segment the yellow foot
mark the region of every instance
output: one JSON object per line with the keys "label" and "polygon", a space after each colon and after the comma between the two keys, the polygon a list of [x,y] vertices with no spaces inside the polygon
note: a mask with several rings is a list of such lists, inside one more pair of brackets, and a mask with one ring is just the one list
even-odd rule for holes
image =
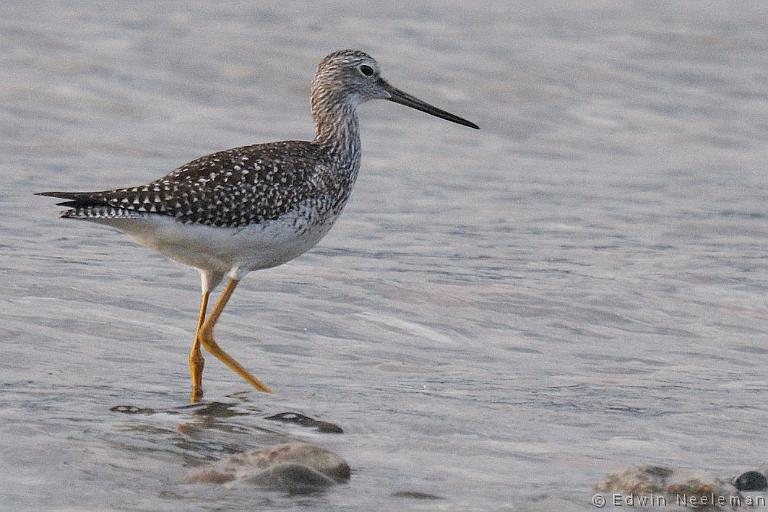
{"label": "yellow foot", "polygon": [[[190,369],[193,365],[192,359],[198,358],[200,345],[260,392],[271,393],[270,389],[246,370],[236,361],[219,347],[213,336],[213,329],[229,299],[238,283],[236,279],[230,278],[220,295],[214,308],[204,321],[205,304],[208,297],[208,291],[204,294],[200,312],[193,350],[190,356]],[[202,367],[199,373],[200,381],[196,380],[197,374],[192,369],[193,383],[193,388],[202,385]]]}
{"label": "yellow foot", "polygon": [[252,386],[258,391],[266,393],[272,393],[272,390],[258,379],[252,375],[236,361],[219,347],[215,341],[210,331],[203,329],[200,336],[200,341],[203,347],[212,355],[218,359]]}

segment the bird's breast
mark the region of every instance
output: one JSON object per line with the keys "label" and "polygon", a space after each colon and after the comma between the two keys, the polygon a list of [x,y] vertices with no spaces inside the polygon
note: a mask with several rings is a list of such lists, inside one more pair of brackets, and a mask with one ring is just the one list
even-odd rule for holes
{"label": "bird's breast", "polygon": [[241,228],[237,233],[233,234],[235,246],[233,254],[243,255],[240,265],[251,270],[268,268],[282,264],[295,258],[312,248],[328,233],[342,210],[328,205],[308,202],[274,220]]}

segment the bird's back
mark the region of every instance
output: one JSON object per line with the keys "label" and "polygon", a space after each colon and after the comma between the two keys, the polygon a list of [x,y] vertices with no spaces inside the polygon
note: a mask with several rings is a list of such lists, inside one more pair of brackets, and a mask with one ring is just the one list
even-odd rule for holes
{"label": "bird's back", "polygon": [[191,161],[161,178],[141,186],[94,192],[48,192],[40,194],[66,199],[61,205],[71,208],[61,214],[65,217],[88,220],[127,219],[158,215],[172,217],[180,223],[224,227],[240,227],[276,219],[301,207],[313,215],[322,216],[339,212],[347,199],[360,162],[351,162],[352,169],[337,165],[317,143],[304,141],[284,141],[235,148],[210,154]]}

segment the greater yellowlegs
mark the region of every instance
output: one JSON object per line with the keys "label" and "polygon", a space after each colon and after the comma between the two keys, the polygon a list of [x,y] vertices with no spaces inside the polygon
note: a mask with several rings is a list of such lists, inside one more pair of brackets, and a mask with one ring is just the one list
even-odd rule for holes
{"label": "greater yellowlegs", "polygon": [[[180,167],[164,177],[141,186],[94,192],[47,192],[39,194],[68,200],[58,204],[69,208],[60,216],[105,224],[121,230],[139,243],[200,271],[202,284],[202,295],[195,335],[189,355],[189,367],[192,383],[191,400],[202,397],[203,347],[259,391],[270,392],[268,388],[219,347],[213,336],[214,327],[238,283],[248,272],[277,266],[295,258],[315,245],[331,228],[347,201],[359,170],[361,154],[356,106],[369,100],[386,99],[477,130],[477,125],[426,103],[392,86],[381,77],[378,63],[366,53],[355,49],[333,52],[320,62],[311,87],[311,108],[316,134],[313,141],[284,141],[240,147],[203,156]],[[206,316],[209,295],[226,276],[228,280],[212,311]]]}

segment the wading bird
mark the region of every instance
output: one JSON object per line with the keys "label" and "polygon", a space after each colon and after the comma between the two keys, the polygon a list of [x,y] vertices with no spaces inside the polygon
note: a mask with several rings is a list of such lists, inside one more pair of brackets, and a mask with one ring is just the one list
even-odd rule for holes
{"label": "wading bird", "polygon": [[[259,391],[270,392],[269,388],[220,348],[213,335],[215,325],[240,280],[249,272],[278,266],[295,258],[310,249],[329,231],[348,200],[360,166],[361,152],[357,106],[374,98],[389,100],[471,128],[479,128],[475,124],[430,105],[392,86],[381,77],[378,63],[366,53],[354,49],[332,52],[320,62],[311,87],[311,108],[316,137],[311,141],[284,141],[240,147],[210,154],[189,162],[161,178],[141,186],[94,192],[47,192],[38,194],[65,199],[60,205],[70,208],[60,214],[63,218],[84,220],[110,226],[124,232],[137,242],[181,263],[197,268],[201,274],[202,294],[196,330],[189,356],[189,368],[192,384],[191,401],[202,398],[203,347]],[[210,294],[226,276],[227,282],[211,312],[206,315]]]}

